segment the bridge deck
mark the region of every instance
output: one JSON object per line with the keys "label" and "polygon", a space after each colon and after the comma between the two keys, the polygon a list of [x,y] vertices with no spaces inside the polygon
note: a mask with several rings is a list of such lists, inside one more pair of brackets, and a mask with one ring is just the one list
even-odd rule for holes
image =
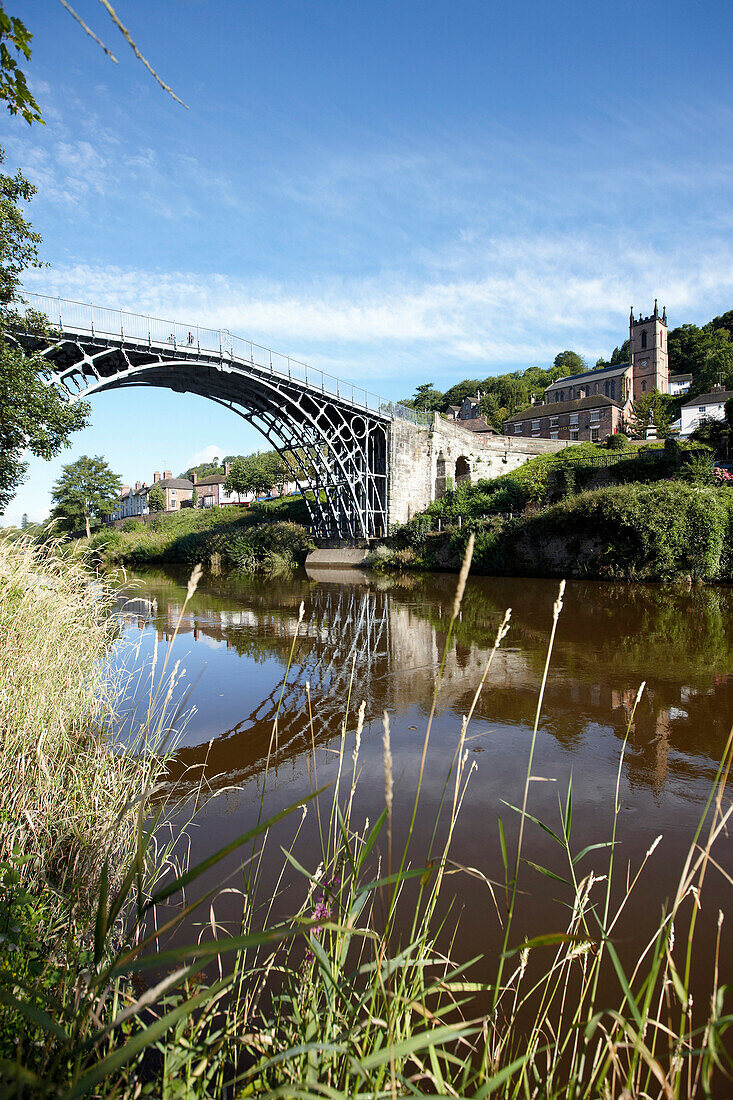
{"label": "bridge deck", "polygon": [[432,419],[430,415],[385,399],[351,382],[340,379],[299,360],[234,335],[225,329],[215,329],[153,317],[25,291],[23,297],[28,309],[44,314],[52,325],[66,335],[98,341],[130,350],[151,351],[170,358],[238,364],[267,372],[277,379],[299,382],[309,389],[343,404],[386,420],[400,419],[416,425],[428,426]]}

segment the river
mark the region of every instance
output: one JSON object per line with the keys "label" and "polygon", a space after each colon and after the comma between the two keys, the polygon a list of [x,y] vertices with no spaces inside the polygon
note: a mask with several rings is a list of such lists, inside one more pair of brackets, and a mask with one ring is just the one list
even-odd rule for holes
{"label": "river", "polygon": [[[190,834],[193,858],[203,857],[257,821],[308,794],[313,780],[308,761],[316,744],[319,783],[334,781],[347,697],[351,699],[344,750],[350,768],[358,705],[366,702],[354,819],[374,821],[384,804],[382,714],[388,711],[392,741],[396,842],[405,833],[456,585],[451,575],[368,576],[355,570],[296,575],[287,579],[205,575],[181,617],[189,571],[169,569],[137,573],[125,589],[123,655],[135,644],[138,663],[167,654],[191,690],[184,706],[192,708],[178,745],[171,774],[172,793],[185,818],[198,791],[203,796]],[[733,719],[733,589],[571,581],[566,588],[541,714],[529,801],[530,812],[556,830],[571,773],[573,786],[572,840],[576,851],[610,838],[616,783],[629,716],[640,685],[646,683],[621,764],[617,860],[633,873],[658,835],[662,837],[636,886],[618,930],[620,954],[632,957],[676,885],[679,871],[711,786]],[[452,858],[500,885],[503,879],[497,819],[502,817],[510,850],[516,836],[516,815],[510,807],[520,802],[558,585],[554,580],[470,577],[438,691],[416,831],[415,860],[425,854],[461,731],[506,607],[512,609],[510,629],[492,664],[468,731],[468,766],[474,765],[453,839]],[[500,940],[501,886],[494,886],[495,905],[485,879],[458,872],[447,881],[455,915],[462,917],[457,953],[466,958],[483,953],[487,975]],[[562,884],[525,866],[516,938],[565,928]],[[719,907],[725,910],[731,889],[717,871],[708,874],[702,912],[703,939],[712,942]],[[562,853],[549,835],[531,823],[524,842],[526,857],[563,875]],[[318,860],[312,816],[299,841],[299,858],[314,870]],[[583,871],[606,866],[607,849],[585,856]],[[298,883],[279,900],[284,911],[299,904]],[[731,841],[724,839],[717,857],[731,871]],[[278,712],[276,744],[270,741]]]}

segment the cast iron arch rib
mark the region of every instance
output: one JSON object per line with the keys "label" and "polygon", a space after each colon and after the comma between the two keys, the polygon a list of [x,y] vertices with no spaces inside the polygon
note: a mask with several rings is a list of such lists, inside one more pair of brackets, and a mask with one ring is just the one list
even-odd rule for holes
{"label": "cast iron arch rib", "polygon": [[[280,356],[221,331],[207,330],[27,294],[32,310],[44,313],[59,327],[52,337],[39,334],[30,323],[20,339],[47,357],[57,383],[71,400],[129,386],[149,386],[194,393],[218,403],[252,423],[285,460],[305,498],[317,536],[348,540],[379,537],[387,531],[387,474],[390,423],[396,416],[422,424],[421,414],[394,405],[286,357]],[[161,334],[170,327],[169,339]]]}

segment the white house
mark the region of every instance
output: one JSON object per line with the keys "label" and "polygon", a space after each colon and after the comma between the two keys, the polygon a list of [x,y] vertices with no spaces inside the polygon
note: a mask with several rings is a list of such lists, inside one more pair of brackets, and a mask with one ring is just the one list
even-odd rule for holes
{"label": "white house", "polygon": [[670,375],[668,380],[669,382],[669,394],[673,396],[678,396],[689,391],[692,381],[692,373],[681,373],[683,374]]}
{"label": "white house", "polygon": [[680,435],[684,437],[689,436],[704,419],[724,420],[726,401],[733,397],[733,391],[724,390],[721,386],[715,386],[712,392],[696,396],[681,406]]}

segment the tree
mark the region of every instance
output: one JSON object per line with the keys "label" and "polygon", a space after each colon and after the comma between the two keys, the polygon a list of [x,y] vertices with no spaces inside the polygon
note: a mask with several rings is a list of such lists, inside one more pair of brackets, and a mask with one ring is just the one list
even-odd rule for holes
{"label": "tree", "polygon": [[415,409],[425,411],[431,411],[440,409],[443,405],[444,395],[439,391],[435,389],[432,383],[426,383],[416,387],[415,393],[411,403]]}
{"label": "tree", "polygon": [[287,480],[287,468],[275,451],[264,455],[259,453],[235,460],[224,483],[227,491],[236,493],[239,499],[244,494],[269,494],[279,479]]}
{"label": "tree", "polygon": [[620,365],[630,362],[630,340],[626,339],[620,347],[615,347],[611,356],[610,363],[611,366]]}
{"label": "tree", "polygon": [[198,505],[198,492],[195,483],[193,487],[191,501],[194,508]]}
{"label": "tree", "polygon": [[255,494],[269,495],[274,487],[273,477],[274,473],[274,466],[269,460],[267,455],[258,454],[248,456],[244,461],[247,468],[251,491]]}
{"label": "tree", "polygon": [[666,437],[669,433],[670,426],[676,415],[678,402],[675,397],[653,390],[642,395],[637,401],[633,402],[632,408],[637,430],[643,434],[648,426],[650,415],[653,415],[654,424],[659,437]]}
{"label": "tree", "polygon": [[279,454],[275,451],[265,453],[261,457],[261,462],[263,478],[268,482],[267,493],[273,488],[277,488],[281,496],[282,495],[285,483],[290,479],[290,470]]}
{"label": "tree", "polygon": [[588,370],[588,366],[586,362],[580,355],[569,349],[559,353],[555,358],[553,365],[555,369],[561,372],[557,377],[565,377],[571,375],[583,373]]}
{"label": "tree", "polygon": [[9,15],[0,6],[0,98],[6,102],[9,111],[12,115],[19,114],[30,124],[37,122],[43,123],[38,105],[28,88],[25,76],[10,52],[7,43],[22,57],[29,61],[31,54],[30,44],[32,35],[18,18]]}
{"label": "tree", "polygon": [[30,524],[29,518],[27,513],[23,513],[21,521],[21,530],[27,530]]}
{"label": "tree", "polygon": [[251,488],[248,469],[244,458],[237,458],[231,465],[229,473],[226,478],[224,483],[224,487],[228,493],[236,493],[239,501],[241,501],[241,495],[252,491]]}
{"label": "tree", "polygon": [[121,480],[110,468],[105,459],[100,456],[91,457],[84,455],[74,462],[63,467],[61,476],[52,489],[52,498],[54,505],[52,516],[58,520],[63,529],[74,530],[84,523],[88,538],[90,535],[90,520],[99,519],[113,511],[121,490]]}
{"label": "tree", "polygon": [[[90,407],[84,402],[70,403],[52,382],[53,376],[48,363],[40,354],[29,351],[11,334],[27,328],[28,322],[40,330],[45,329],[45,319],[38,315],[21,319],[14,307],[22,271],[26,268],[40,266],[37,249],[40,239],[24,216],[18,203],[30,201],[36,189],[19,173],[12,177],[0,173],[0,512],[4,512],[28,468],[24,458],[27,452],[47,460],[68,444],[69,434],[86,426]],[[4,163],[4,153],[0,149],[0,164]]]}
{"label": "tree", "polygon": [[150,489],[147,494],[148,509],[152,513],[158,513],[166,510],[166,498],[164,490],[156,483]]}
{"label": "tree", "polygon": [[443,401],[441,407],[442,411],[445,411],[449,405],[460,406],[466,396],[474,396],[481,387],[480,381],[476,379],[469,379],[452,386],[443,396]]}
{"label": "tree", "polygon": [[687,324],[670,331],[668,338],[669,364],[670,374],[690,373],[694,376],[687,398],[709,391],[720,378],[726,387],[733,385],[733,349],[728,330],[710,323],[700,328],[694,325]]}

